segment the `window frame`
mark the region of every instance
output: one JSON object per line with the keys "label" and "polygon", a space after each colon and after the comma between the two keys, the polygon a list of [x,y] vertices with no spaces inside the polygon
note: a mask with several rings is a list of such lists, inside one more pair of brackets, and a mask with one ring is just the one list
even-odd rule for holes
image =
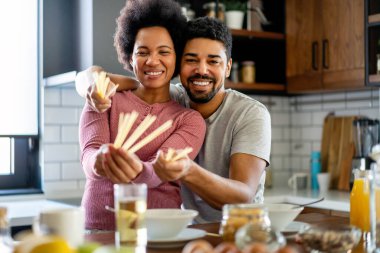
{"label": "window frame", "polygon": [[42,27],[42,0],[36,0],[37,8],[37,63],[37,84],[35,88],[37,89],[37,101],[38,109],[37,113],[38,121],[38,135],[19,135],[15,136],[9,135],[0,135],[0,138],[3,137],[11,138],[11,143],[14,143],[11,148],[11,156],[14,160],[10,162],[14,164],[14,174],[6,174],[0,175],[0,196],[10,195],[43,193],[43,183],[42,179],[43,163],[43,154],[41,145],[42,141],[43,119],[43,94],[42,90],[43,86],[42,79]]}

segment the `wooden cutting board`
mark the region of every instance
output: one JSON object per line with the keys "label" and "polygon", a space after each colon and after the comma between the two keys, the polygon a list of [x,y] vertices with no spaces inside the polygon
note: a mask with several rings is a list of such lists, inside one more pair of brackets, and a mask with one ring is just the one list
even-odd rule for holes
{"label": "wooden cutting board", "polygon": [[351,116],[339,117],[330,115],[325,118],[324,122],[321,146],[321,152],[322,172],[330,172],[331,179],[330,184],[331,189],[343,190],[350,191],[349,183],[351,172],[351,168],[352,158],[354,154],[354,147],[352,133],[352,123],[358,116]]}
{"label": "wooden cutting board", "polygon": [[334,117],[332,126],[331,131],[330,141],[328,155],[327,170],[330,174],[330,188],[335,189],[336,189],[338,183],[340,170],[338,166],[340,149],[342,135],[343,123],[343,118],[341,117]]}
{"label": "wooden cutting board", "polygon": [[328,168],[327,164],[328,160],[328,154],[330,142],[332,125],[333,125],[334,117],[333,115],[327,115],[324,120],[322,135],[321,148],[321,172],[327,172]]}

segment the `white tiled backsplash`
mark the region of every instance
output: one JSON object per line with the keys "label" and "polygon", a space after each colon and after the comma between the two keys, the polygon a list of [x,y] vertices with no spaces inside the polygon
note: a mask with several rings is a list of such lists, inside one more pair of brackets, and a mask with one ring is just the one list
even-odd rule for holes
{"label": "white tiled backsplash", "polygon": [[[320,142],[322,133],[323,119],[328,113],[333,112],[337,115],[365,115],[372,118],[380,118],[379,105],[379,89],[374,89],[370,91],[345,92],[330,94],[301,96],[297,97],[257,96],[251,96],[267,106],[271,114],[272,124],[272,137],[271,166],[273,173],[273,186],[284,186],[292,173],[301,171],[308,172],[309,168],[309,157],[312,150],[320,150]],[[45,114],[44,137],[44,181],[45,191],[48,196],[64,196],[69,197],[82,195],[85,179],[79,160],[78,124],[84,101],[76,92],[75,88],[71,85],[65,87],[45,88]]]}

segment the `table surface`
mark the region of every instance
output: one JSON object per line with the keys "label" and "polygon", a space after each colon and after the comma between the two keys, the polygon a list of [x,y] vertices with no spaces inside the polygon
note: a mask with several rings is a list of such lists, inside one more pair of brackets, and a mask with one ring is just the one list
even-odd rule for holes
{"label": "table surface", "polygon": [[[350,219],[346,217],[332,216],[320,213],[307,213],[301,214],[295,220],[311,224],[319,224],[323,223],[334,224],[348,224]],[[105,245],[114,244],[114,233],[103,233],[101,234],[96,234],[86,235],[86,240],[91,241],[95,241]],[[219,227],[219,223],[209,223],[207,224],[203,224],[191,225],[190,227],[204,230],[209,233],[218,233]],[[164,252],[171,253],[181,253],[183,247],[175,248],[168,248],[160,249],[150,248],[148,244],[147,253],[160,253]],[[206,235],[203,239],[211,243],[214,247],[222,242],[222,238],[220,237]],[[361,249],[352,252],[363,252]]]}

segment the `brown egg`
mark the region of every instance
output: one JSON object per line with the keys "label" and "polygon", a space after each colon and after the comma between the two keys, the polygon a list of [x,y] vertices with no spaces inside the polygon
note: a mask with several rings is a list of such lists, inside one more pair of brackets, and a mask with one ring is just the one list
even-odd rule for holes
{"label": "brown egg", "polygon": [[247,246],[243,249],[242,253],[268,253],[268,250],[265,244],[261,243],[253,243]]}
{"label": "brown egg", "polygon": [[234,243],[228,242],[224,242],[220,244],[214,249],[215,253],[240,253],[239,249],[236,247]]}
{"label": "brown egg", "polygon": [[276,251],[276,253],[299,253],[299,252],[295,247],[291,246],[285,246],[281,248]]}
{"label": "brown egg", "polygon": [[214,253],[214,251],[212,245],[208,242],[204,240],[196,240],[191,242],[190,242],[187,244],[185,246],[182,251],[182,253]]}

